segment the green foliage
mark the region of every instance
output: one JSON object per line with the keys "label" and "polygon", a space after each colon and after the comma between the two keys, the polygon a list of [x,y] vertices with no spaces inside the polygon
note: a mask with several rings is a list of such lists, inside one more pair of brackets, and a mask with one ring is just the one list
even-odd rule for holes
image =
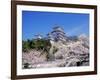
{"label": "green foliage", "polygon": [[29,51],[31,49],[42,50],[40,49],[47,51],[49,50],[47,49],[49,49],[51,45],[49,41],[50,40],[40,39],[34,39],[32,40],[22,41],[22,48],[23,50],[21,51],[25,52]]}
{"label": "green foliage", "polygon": [[24,52],[28,52],[29,48],[29,43],[26,41],[22,41],[22,51]]}

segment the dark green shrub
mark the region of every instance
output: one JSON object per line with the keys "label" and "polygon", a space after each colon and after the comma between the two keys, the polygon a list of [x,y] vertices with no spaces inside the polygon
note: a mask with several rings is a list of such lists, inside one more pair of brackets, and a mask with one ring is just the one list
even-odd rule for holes
{"label": "dark green shrub", "polygon": [[29,65],[31,64],[27,63],[24,63],[24,68],[29,68]]}
{"label": "dark green shrub", "polygon": [[48,51],[49,50],[51,45],[49,41],[50,40],[40,39],[34,39],[32,40],[22,41],[22,51],[25,52],[29,51],[31,49],[41,50]]}

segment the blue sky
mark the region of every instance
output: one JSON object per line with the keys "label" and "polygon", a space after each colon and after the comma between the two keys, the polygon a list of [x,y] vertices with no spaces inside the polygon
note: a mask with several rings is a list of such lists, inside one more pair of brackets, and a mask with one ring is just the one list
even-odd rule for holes
{"label": "blue sky", "polygon": [[52,12],[43,12],[27,11],[22,11],[22,37],[23,35],[22,39],[25,40],[34,38],[34,35],[37,34],[42,34],[44,37],[47,33],[51,32],[53,27],[57,25],[62,27],[64,30],[66,34],[66,35],[71,36],[77,35],[77,36],[81,34],[85,34],[89,36],[89,14],[84,14],[72,13],[68,13]]}

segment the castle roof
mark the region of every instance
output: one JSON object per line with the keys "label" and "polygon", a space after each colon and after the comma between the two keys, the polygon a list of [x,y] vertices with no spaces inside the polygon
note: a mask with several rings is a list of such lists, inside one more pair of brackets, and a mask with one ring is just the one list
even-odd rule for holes
{"label": "castle roof", "polygon": [[57,26],[55,27],[54,27],[52,32],[51,33],[57,32],[64,33],[65,35],[64,30],[62,27],[58,26]]}

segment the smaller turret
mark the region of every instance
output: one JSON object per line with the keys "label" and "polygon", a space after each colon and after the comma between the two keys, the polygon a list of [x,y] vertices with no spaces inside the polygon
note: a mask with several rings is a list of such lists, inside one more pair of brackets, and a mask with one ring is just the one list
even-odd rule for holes
{"label": "smaller turret", "polygon": [[42,35],[40,34],[38,34],[34,36],[36,37],[34,38],[38,39],[42,39]]}

